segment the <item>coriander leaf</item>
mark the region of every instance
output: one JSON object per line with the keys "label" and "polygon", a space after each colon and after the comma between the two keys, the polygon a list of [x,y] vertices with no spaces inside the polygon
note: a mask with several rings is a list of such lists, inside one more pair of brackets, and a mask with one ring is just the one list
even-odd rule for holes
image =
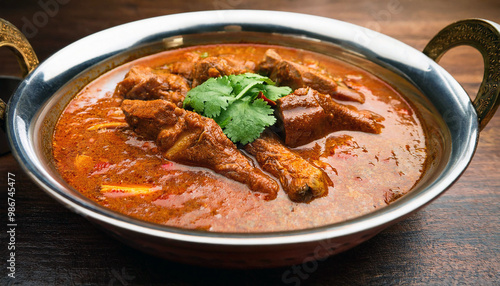
{"label": "coriander leaf", "polygon": [[289,87],[276,87],[274,82],[267,77],[251,73],[244,74],[224,76],[217,78],[210,78],[202,84],[192,89],[188,92],[184,101],[184,108],[191,107],[198,113],[204,116],[214,119],[223,130],[226,135],[235,143],[239,143],[246,144],[258,138],[262,132],[266,127],[274,124],[276,120],[273,114],[273,109],[262,98],[258,98],[261,91],[271,104],[276,100],[293,92]]}
{"label": "coriander leaf", "polygon": [[231,93],[233,89],[229,81],[228,77],[221,77],[219,78],[210,78],[202,84],[190,90],[186,95],[183,105],[184,108],[191,107],[198,113],[211,118],[218,116],[222,110],[226,108],[234,99],[234,97]]}
{"label": "coriander leaf", "polygon": [[234,142],[239,142],[244,145],[253,141],[258,138],[265,128],[265,127],[273,125],[276,121],[276,119],[273,115],[273,110],[263,99],[257,99],[251,102],[249,101],[238,101],[231,105],[221,114],[225,119],[227,123],[225,124],[224,133]]}
{"label": "coriander leaf", "polygon": [[243,73],[245,74],[235,75],[230,75],[229,78],[233,86],[235,94],[239,94],[245,87],[252,85],[258,84],[262,84],[266,83],[267,84],[273,85],[275,84],[272,80],[267,77],[252,73]]}
{"label": "coriander leaf", "polygon": [[[259,86],[263,84],[262,76],[250,73],[244,73],[246,74],[234,75],[230,75],[229,78],[231,82],[235,94],[237,98],[244,96],[249,96],[255,98],[260,90]],[[257,88],[257,90],[254,89]]]}
{"label": "coriander leaf", "polygon": [[270,100],[275,101],[282,97],[286,96],[292,92],[291,88],[286,86],[278,87],[277,87],[273,85],[264,85],[262,89],[262,93]]}
{"label": "coriander leaf", "polygon": [[256,98],[259,92],[263,92],[267,99],[274,101],[278,99],[291,93],[292,89],[286,86],[280,87],[276,87],[274,82],[266,76],[262,76],[257,74],[250,73],[246,73],[241,75],[234,75],[230,76],[230,80],[233,85],[234,91],[238,95],[246,87],[253,86],[244,93],[254,98]]}

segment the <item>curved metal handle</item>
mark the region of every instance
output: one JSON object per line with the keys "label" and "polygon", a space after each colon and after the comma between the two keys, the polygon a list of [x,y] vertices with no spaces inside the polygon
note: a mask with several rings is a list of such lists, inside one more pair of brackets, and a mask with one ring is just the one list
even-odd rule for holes
{"label": "curved metal handle", "polygon": [[[5,46],[12,50],[16,56],[18,61],[21,68],[22,73],[23,77],[29,74],[32,70],[36,68],[39,62],[37,57],[32,47],[24,35],[13,25],[9,22],[5,20],[0,18],[0,47]],[[6,106],[4,102],[0,100],[0,119],[2,122],[5,118],[5,108]]]}
{"label": "curved metal handle", "polygon": [[[24,35],[13,25],[7,21],[0,18],[0,47],[5,46],[14,52],[21,68],[23,78],[24,77],[37,67],[39,62],[33,49]],[[18,83],[17,79],[9,77],[4,77],[0,85],[3,90],[1,92],[3,98],[0,98],[0,126],[2,130],[0,130],[0,155],[8,153],[9,149],[8,145],[4,139],[5,135],[4,130],[5,126],[6,110],[7,106],[3,99],[8,100],[12,94],[10,94],[3,96],[3,94],[13,90],[12,83]]]}
{"label": "curved metal handle", "polygon": [[478,115],[480,131],[485,127],[496,111],[500,103],[500,35],[500,25],[493,22],[481,19],[469,19],[456,22],[449,25],[442,30],[428,43],[422,52],[437,62],[442,57],[445,52],[454,47],[462,45],[468,45],[477,49],[482,55],[484,62],[484,71],[483,80],[473,103]]}

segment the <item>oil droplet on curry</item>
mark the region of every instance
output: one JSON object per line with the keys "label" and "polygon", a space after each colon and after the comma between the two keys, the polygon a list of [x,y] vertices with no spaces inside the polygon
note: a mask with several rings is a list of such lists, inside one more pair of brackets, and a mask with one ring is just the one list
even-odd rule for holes
{"label": "oil droplet on curry", "polygon": [[[108,72],[89,84],[69,103],[57,123],[53,137],[53,157],[61,176],[73,187],[91,200],[114,211],[146,221],[169,226],[218,232],[263,232],[304,229],[344,221],[380,209],[410,191],[423,174],[427,157],[425,134],[418,114],[409,102],[391,86],[374,75],[334,58],[298,49],[254,44],[227,44],[189,47],[160,53],[133,61]],[[258,75],[268,77],[279,87],[288,86],[292,92],[279,98],[268,98],[269,83],[258,83],[264,92],[255,90],[252,99],[238,101],[225,94],[224,101],[250,113],[250,105],[269,104],[276,123],[266,127],[259,137],[251,143],[232,142],[221,127],[230,121],[246,129],[252,122],[240,122],[238,116],[228,119],[209,118],[195,112],[195,107],[184,104],[186,97],[194,98],[195,92],[206,110],[219,102],[217,98],[203,101],[204,82],[220,84],[227,77],[239,82],[252,79]],[[218,93],[239,91],[237,84],[230,87],[217,87],[214,92]]]}

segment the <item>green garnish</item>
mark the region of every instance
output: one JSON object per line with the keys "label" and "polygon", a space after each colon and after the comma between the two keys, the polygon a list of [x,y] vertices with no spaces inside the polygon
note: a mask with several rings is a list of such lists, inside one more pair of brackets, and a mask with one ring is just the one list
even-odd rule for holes
{"label": "green garnish", "polygon": [[[199,114],[214,119],[228,137],[235,143],[247,144],[257,139],[265,128],[274,124],[277,121],[273,114],[273,109],[266,101],[273,102],[278,99],[291,93],[292,89],[288,87],[276,87],[274,82],[267,77],[251,73],[244,74],[224,76],[216,78],[210,78],[202,84],[190,90],[187,94],[183,104],[184,108],[189,107]],[[263,97],[258,96],[262,93]]]}

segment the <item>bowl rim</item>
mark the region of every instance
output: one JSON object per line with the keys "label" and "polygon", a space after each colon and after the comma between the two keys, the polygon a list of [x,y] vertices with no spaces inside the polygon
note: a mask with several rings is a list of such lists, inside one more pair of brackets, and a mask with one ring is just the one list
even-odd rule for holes
{"label": "bowl rim", "polygon": [[[400,220],[434,200],[454,183],[467,167],[475,151],[479,134],[477,116],[468,96],[463,89],[449,73],[419,51],[397,40],[377,32],[349,23],[324,17],[288,12],[257,10],[215,10],[167,15],[127,23],[101,31],[81,39],[65,47],[44,61],[22,82],[9,102],[7,110],[7,134],[13,155],[30,178],[45,191],[68,208],[90,219],[134,232],[166,239],[202,244],[251,246],[301,243],[329,239],[380,228]],[[322,41],[329,41],[364,55],[377,63],[390,65],[403,74],[410,72],[418,76],[415,81],[428,81],[432,78],[430,89],[437,88],[441,91],[448,91],[463,115],[458,130],[453,135],[452,160],[447,163],[445,175],[441,175],[432,184],[409,199],[402,198],[394,203],[377,211],[342,222],[308,229],[277,232],[255,233],[234,233],[208,232],[171,227],[150,223],[112,212],[104,208],[97,209],[91,204],[71,196],[55,187],[55,183],[37,160],[37,153],[33,145],[33,120],[48,98],[66,83],[82,71],[109,57],[156,40],[174,35],[218,31],[224,31],[224,27],[238,25],[245,31],[260,31],[304,36]],[[72,57],[75,52],[94,45],[99,46],[98,50],[89,48],[77,57]],[[44,96],[34,96],[41,89]],[[118,40],[112,43],[107,40],[111,37]],[[332,26],[338,29],[328,29]]]}

